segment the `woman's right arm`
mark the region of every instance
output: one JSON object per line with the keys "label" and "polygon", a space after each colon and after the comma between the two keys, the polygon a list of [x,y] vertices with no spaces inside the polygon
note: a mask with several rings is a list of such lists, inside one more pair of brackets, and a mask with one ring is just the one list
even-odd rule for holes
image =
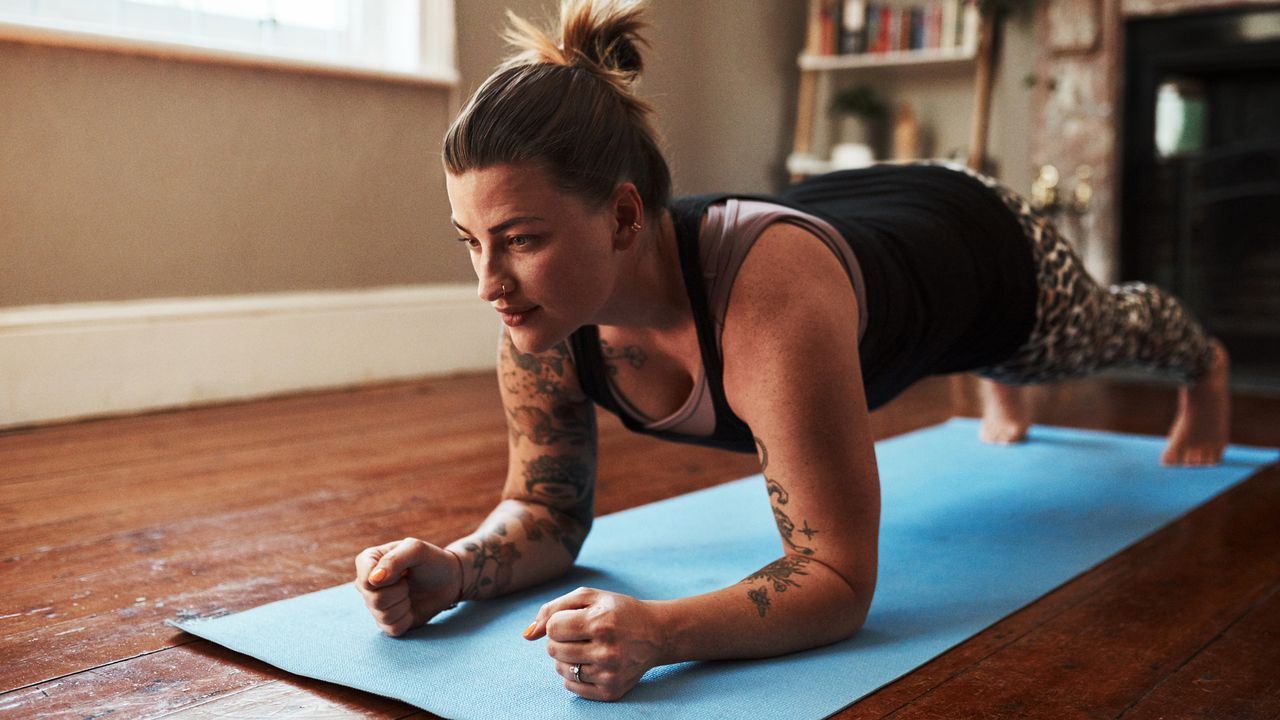
{"label": "woman's right arm", "polygon": [[594,406],[580,388],[566,345],[562,343],[546,352],[532,355],[518,350],[505,332],[500,345],[498,377],[508,428],[508,470],[501,501],[475,532],[448,545],[462,560],[462,599],[484,598],[527,587],[563,574],[572,566],[593,522],[596,461],[596,427]]}
{"label": "woman's right arm", "polygon": [[573,564],[592,523],[596,458],[595,407],[581,390],[565,343],[538,355],[519,351],[504,331],[499,348],[498,377],[508,428],[509,464],[501,501],[476,531],[441,548],[413,537],[366,549],[356,559],[356,583],[378,625],[390,635],[401,635],[458,601],[492,597],[543,582],[566,572]]}

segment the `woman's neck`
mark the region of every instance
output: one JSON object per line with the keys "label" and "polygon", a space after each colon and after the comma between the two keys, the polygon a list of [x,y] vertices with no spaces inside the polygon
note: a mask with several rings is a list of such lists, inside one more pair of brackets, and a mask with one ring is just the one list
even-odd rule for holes
{"label": "woman's neck", "polygon": [[684,328],[691,322],[692,317],[680,262],[678,241],[669,211],[664,210],[659,221],[643,229],[621,265],[613,294],[598,324],[640,331],[668,332]]}

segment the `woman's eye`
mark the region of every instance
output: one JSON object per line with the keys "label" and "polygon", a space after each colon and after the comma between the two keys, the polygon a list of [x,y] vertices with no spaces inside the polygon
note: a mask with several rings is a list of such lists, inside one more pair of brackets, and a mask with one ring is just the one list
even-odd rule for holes
{"label": "woman's eye", "polygon": [[519,248],[525,247],[531,243],[533,239],[527,236],[513,236],[508,242],[513,246]]}
{"label": "woman's eye", "polygon": [[457,238],[458,242],[462,243],[473,249],[479,247],[479,242],[475,238],[465,237]]}

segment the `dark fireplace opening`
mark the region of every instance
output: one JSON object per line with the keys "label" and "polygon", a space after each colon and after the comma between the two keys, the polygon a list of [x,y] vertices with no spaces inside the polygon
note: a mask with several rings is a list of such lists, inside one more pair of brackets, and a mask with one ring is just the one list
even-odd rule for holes
{"label": "dark fireplace opening", "polygon": [[1214,336],[1221,338],[1231,352],[1238,386],[1280,390],[1280,8],[1256,8],[1127,21],[1126,41],[1120,251],[1124,278],[1151,281],[1182,297]]}

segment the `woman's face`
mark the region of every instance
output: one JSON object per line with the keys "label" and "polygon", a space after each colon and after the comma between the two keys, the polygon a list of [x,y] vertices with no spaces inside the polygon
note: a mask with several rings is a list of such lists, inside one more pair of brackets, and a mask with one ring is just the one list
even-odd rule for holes
{"label": "woman's face", "polygon": [[610,208],[597,210],[556,188],[545,171],[530,165],[498,165],[445,177],[458,238],[468,250],[478,279],[478,295],[499,312],[516,347],[528,353],[548,350],[583,325],[594,323],[611,296],[619,265],[614,243],[619,225]]}

